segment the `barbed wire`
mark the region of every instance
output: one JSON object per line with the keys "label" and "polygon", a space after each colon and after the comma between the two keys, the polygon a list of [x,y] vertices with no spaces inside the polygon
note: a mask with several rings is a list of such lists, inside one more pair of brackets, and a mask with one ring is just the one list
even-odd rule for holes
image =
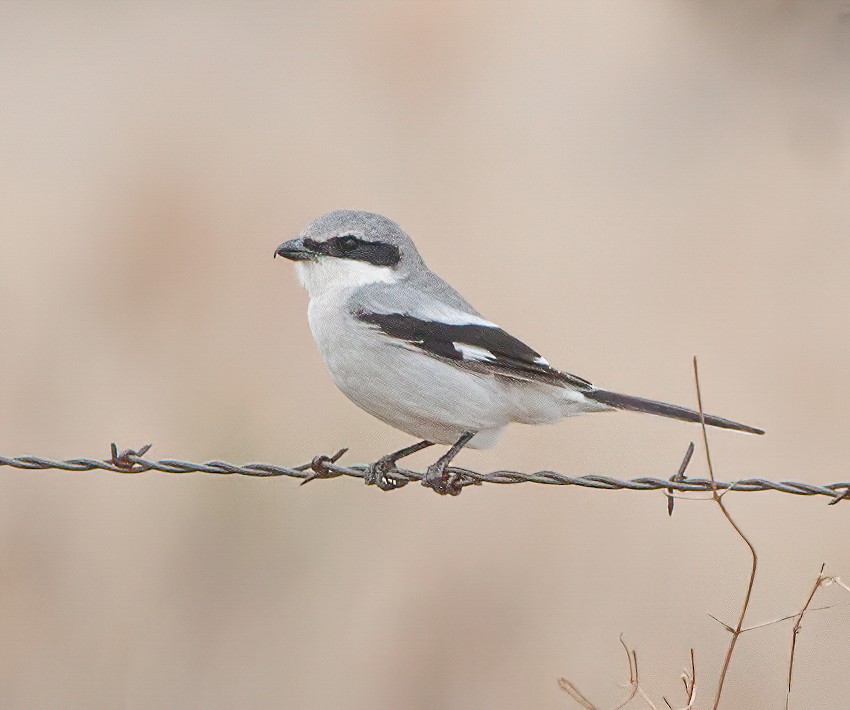
{"label": "barbed wire", "polygon": [[[77,458],[57,460],[36,456],[0,457],[0,466],[26,470],[58,470],[80,472],[100,470],[123,474],[137,474],[153,471],[169,474],[197,473],[259,477],[292,477],[306,483],[313,480],[344,476],[365,479],[370,468],[366,465],[343,466],[336,463],[348,449],[342,449],[332,456],[317,455],[310,462],[293,467],[264,463],[250,463],[239,465],[216,460],[199,463],[174,459],[151,460],[143,457],[151,447],[147,445],[137,450],[120,450],[112,443],[112,456],[108,459]],[[572,476],[550,470],[527,472],[500,470],[484,473],[460,467],[451,467],[446,471],[454,476],[461,487],[486,483],[499,484],[533,483],[547,485],[576,486],[601,490],[664,491],[668,493],[711,492],[713,483],[710,479],[684,478],[681,470],[670,478],[642,477],[624,480],[604,475]],[[830,505],[850,498],[850,481],[822,484],[814,484],[797,481],[773,481],[761,478],[749,478],[731,482],[716,481],[717,490],[745,492],[773,491],[801,496],[824,496],[831,499]],[[383,474],[398,487],[421,480],[424,474],[403,468],[396,468]]]}

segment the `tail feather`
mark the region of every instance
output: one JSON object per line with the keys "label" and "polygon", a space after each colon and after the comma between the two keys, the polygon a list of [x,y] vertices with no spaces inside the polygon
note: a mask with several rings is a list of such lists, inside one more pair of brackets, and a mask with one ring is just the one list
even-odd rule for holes
{"label": "tail feather", "polygon": [[[586,397],[597,402],[619,409],[640,412],[691,422],[699,423],[702,419],[699,412],[675,405],[638,397],[597,389],[583,393]],[[705,414],[704,419],[706,425],[732,430],[761,435],[765,433],[763,430],[716,416]]]}

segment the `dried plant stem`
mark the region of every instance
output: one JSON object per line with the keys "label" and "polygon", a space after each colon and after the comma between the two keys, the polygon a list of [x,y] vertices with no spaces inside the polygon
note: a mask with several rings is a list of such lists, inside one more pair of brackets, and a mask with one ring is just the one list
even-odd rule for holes
{"label": "dried plant stem", "polygon": [[[620,710],[627,705],[641,692],[642,697],[645,697],[639,686],[637,659],[636,652],[628,647],[621,633],[619,639],[621,644],[626,653],[629,670],[629,693],[627,697],[612,708],[612,710]],[[566,692],[580,705],[587,710],[599,710],[599,706],[595,704],[576,687],[572,682],[563,677],[558,679],[558,683],[562,690]]]}
{"label": "dried plant stem", "polygon": [[750,552],[752,560],[751,571],[746,592],[736,626],[731,631],[731,641],[725,657],[712,707],[712,710],[718,710],[726,677],[737,642],[744,629],[744,622],[751,598],[758,565],[758,555],[753,545],[730,514],[724,503],[717,487],[711,458],[700,388],[697,358],[693,357],[693,365],[698,405],[707,464],[712,485],[712,497],[729,523],[747,546]]}
{"label": "dried plant stem", "polygon": [[[796,619],[799,613],[800,612],[760,623],[742,629],[742,633],[748,632],[786,621]],[[830,609],[834,607],[830,606],[816,607],[806,611],[810,613],[818,611]],[[718,621],[715,617],[711,617]],[[722,624],[724,622],[718,622]]]}
{"label": "dried plant stem", "polygon": [[[744,623],[750,606],[758,565],[758,554],[753,544],[729,512],[723,500],[724,494],[734,486],[726,487],[716,479],[709,445],[700,385],[697,358],[693,357],[693,365],[698,407],[707,464],[709,472],[708,491],[711,495],[710,501],[716,503],[726,520],[746,545],[751,557],[751,567],[745,593],[736,623],[733,627],[712,616],[730,633],[731,638],[724,660],[711,707],[715,710],[719,708],[726,678],[739,637],[745,632],[786,621],[794,620],[791,642],[785,710],[790,710],[790,703],[797,638],[802,626],[804,614],[831,607],[812,607],[813,600],[819,588],[835,584],[850,593],[850,586],[839,577],[824,575],[825,565],[822,565],[817,578],[801,609],[797,613],[746,627]],[[629,668],[629,695],[613,709],[619,710],[638,697],[652,710],[657,710],[655,704],[639,685],[636,653],[628,648],[621,635],[620,640],[626,652]],[[690,672],[684,670],[681,677],[688,704],[680,710],[694,710],[696,702],[696,666],[694,652],[691,648],[690,661]],[[598,706],[591,701],[570,681],[562,677],[558,683],[574,700],[587,710],[600,710]],[[691,443],[677,474],[668,480],[672,487],[693,480],[685,478],[685,471],[694,450]],[[668,512],[672,512],[674,494],[669,486],[665,494],[668,498]],[[668,710],[674,710],[674,705],[665,697],[661,697]]]}
{"label": "dried plant stem", "polygon": [[[687,670],[683,670],[681,677],[687,699],[687,705],[679,710],[693,710],[696,700],[696,669],[694,648],[690,649],[690,657],[691,667],[690,674]],[[669,710],[674,710],[673,706],[667,698],[662,696],[662,699]]]}
{"label": "dried plant stem", "polygon": [[692,710],[696,701],[696,669],[694,648],[690,648],[690,653],[691,669],[690,676],[685,670],[681,677],[687,697],[687,705],[683,710]]}
{"label": "dried plant stem", "polygon": [[792,634],[786,696],[785,706],[786,710],[790,709],[790,701],[797,637],[801,629],[801,623],[804,615],[807,611],[816,593],[823,583],[829,579],[823,574],[825,566],[825,562],[821,567],[818,576],[804,605],[798,614],[796,614],[796,620],[792,630]]}

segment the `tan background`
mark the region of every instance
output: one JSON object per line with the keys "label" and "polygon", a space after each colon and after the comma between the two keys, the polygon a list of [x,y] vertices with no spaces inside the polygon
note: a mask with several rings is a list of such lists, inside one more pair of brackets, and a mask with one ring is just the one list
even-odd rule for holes
{"label": "tan background", "polygon": [[[308,333],[303,294],[288,264],[271,258],[275,247],[325,210],[353,207],[384,212],[413,234],[428,263],[492,318],[543,352],[554,364],[615,389],[694,404],[690,357],[699,354],[708,409],[768,429],[765,439],[719,432],[711,439],[719,476],[847,480],[850,334],[850,6],[837,2],[676,2],[473,3],[1,2],[0,7],[0,333],[0,454],[102,457],[112,440],[133,447],[152,440],[156,456],[297,463],[347,444],[350,462],[367,461],[410,441],[356,409],[331,385]],[[670,520],[661,495],[523,486],[471,489],[458,499],[441,499],[414,485],[387,496],[347,479],[298,487],[293,480],[28,472],[0,470],[0,705],[5,708],[571,708],[555,679],[566,674],[601,704],[616,696],[625,671],[618,633],[638,649],[645,691],[681,701],[678,674],[695,646],[703,701],[712,692],[727,636],[707,613],[732,621],[745,585],[747,554],[710,503],[681,503]],[[549,428],[515,427],[492,452],[463,454],[460,461],[479,469],[549,467],[574,474],[671,475],[698,428],[639,415],[590,416]],[[795,612],[821,565],[850,577],[849,507],[776,494],[738,494],[726,499],[762,553],[752,621]],[[821,599],[840,606],[810,616],[800,639],[795,708],[845,708],[850,700],[850,599],[833,586]],[[791,632],[787,623],[745,635],[728,680],[728,708],[780,708]]]}

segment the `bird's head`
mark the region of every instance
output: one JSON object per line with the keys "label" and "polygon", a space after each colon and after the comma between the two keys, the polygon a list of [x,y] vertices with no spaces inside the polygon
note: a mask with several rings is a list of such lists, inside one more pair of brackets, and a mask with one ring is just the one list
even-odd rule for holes
{"label": "bird's head", "polygon": [[411,239],[396,223],[381,215],[362,211],[339,210],[325,214],[308,225],[299,236],[280,245],[274,254],[294,261],[299,278],[312,297],[318,296],[331,289],[352,289],[371,283],[398,281],[413,270],[422,266],[422,261]]}

